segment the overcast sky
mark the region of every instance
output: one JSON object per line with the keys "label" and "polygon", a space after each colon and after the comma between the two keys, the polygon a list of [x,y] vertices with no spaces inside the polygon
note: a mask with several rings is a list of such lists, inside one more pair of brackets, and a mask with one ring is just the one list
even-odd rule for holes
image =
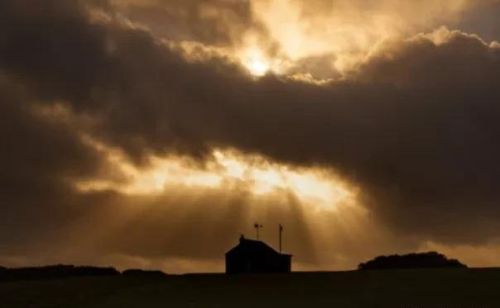
{"label": "overcast sky", "polygon": [[0,9],[0,265],[15,266],[63,263],[155,268],[173,273],[223,270],[223,254],[237,243],[240,234],[255,238],[254,222],[262,223],[261,239],[277,247],[278,224],[284,224],[284,250],[294,255],[294,270],[341,270],[354,268],[361,262],[381,254],[437,250],[472,266],[500,266],[500,120],[500,2],[495,0],[398,1],[394,0],[81,0],[1,0]]}

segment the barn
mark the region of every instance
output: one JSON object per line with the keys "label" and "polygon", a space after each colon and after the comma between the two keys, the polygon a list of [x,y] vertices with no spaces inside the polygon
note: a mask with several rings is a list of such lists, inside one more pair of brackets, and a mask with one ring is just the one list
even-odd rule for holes
{"label": "barn", "polygon": [[238,245],[234,247],[225,254],[226,268],[226,274],[251,273],[287,273],[291,271],[291,255],[278,252],[262,241],[247,239],[243,236],[241,236]]}

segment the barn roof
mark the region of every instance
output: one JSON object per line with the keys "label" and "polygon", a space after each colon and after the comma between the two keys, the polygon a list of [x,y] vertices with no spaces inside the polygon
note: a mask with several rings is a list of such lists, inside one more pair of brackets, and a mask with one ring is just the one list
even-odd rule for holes
{"label": "barn roof", "polygon": [[274,249],[262,241],[247,239],[243,237],[240,240],[239,244],[231,249],[226,253],[226,255],[235,253],[239,252],[246,253],[262,253],[282,255],[288,255],[286,254],[282,254],[278,252]]}

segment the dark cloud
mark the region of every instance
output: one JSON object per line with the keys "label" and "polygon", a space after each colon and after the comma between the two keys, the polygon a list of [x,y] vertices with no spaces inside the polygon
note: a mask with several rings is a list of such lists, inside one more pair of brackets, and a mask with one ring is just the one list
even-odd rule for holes
{"label": "dark cloud", "polygon": [[115,1],[112,12],[119,12],[134,22],[146,25],[158,36],[176,41],[194,41],[212,45],[231,45],[242,39],[241,34],[252,27],[261,28],[252,13],[250,1],[230,0],[172,0],[164,1],[160,0],[150,1],[134,0],[130,1]]}
{"label": "dark cloud", "polygon": [[100,159],[95,152],[81,144],[69,125],[45,118],[34,110],[32,97],[17,86],[2,79],[0,83],[0,113],[2,117],[0,124],[0,167],[2,171],[0,175],[0,206],[1,210],[0,221],[1,230],[0,241],[3,250],[23,249],[30,245],[41,243],[60,231],[64,225],[85,212],[78,204],[83,203],[76,198],[69,184],[70,179],[85,178],[94,175],[101,165]]}
{"label": "dark cloud", "polygon": [[487,41],[500,40],[500,22],[497,17],[500,13],[500,1],[496,0],[489,0],[485,1],[482,1],[476,4],[473,9],[468,11],[458,23],[458,27],[464,31],[471,33],[476,33],[478,34]]}
{"label": "dark cloud", "polygon": [[[203,218],[207,217],[203,203],[216,203],[224,197],[203,195],[199,200],[184,200],[177,208],[173,200],[131,200],[115,194],[89,195],[77,192],[65,181],[69,178],[90,177],[103,167],[98,155],[81,141],[78,132],[83,130],[109,145],[120,148],[138,163],[151,154],[178,153],[203,159],[212,147],[229,147],[260,154],[281,162],[332,167],[362,189],[362,196],[373,216],[395,232],[423,240],[476,243],[497,237],[495,228],[500,221],[499,198],[496,189],[500,176],[497,160],[500,154],[499,100],[500,50],[486,45],[477,37],[458,32],[442,32],[442,40],[438,45],[425,35],[400,42],[386,53],[375,56],[354,75],[344,80],[320,86],[269,76],[256,80],[248,77],[242,70],[219,59],[193,63],[166,47],[150,33],[125,27],[116,22],[91,23],[85,7],[79,2],[51,0],[38,7],[31,5],[31,1],[1,1],[0,6],[0,71],[4,76],[1,95],[1,162],[2,242],[8,251],[15,240],[36,242],[47,230],[58,230],[56,226],[91,217],[117,212],[116,204],[132,202],[154,205],[156,201],[170,204],[164,212],[152,211],[132,218],[102,239],[102,246],[112,251],[137,255],[214,256],[223,244],[199,253],[183,239],[201,237],[199,244],[223,235],[225,229],[237,232],[237,223],[246,223],[244,212],[249,203],[233,196],[216,206],[219,217],[207,220],[212,223],[224,222],[210,237]],[[36,114],[36,108],[48,107],[58,102],[75,117],[73,125],[49,120]],[[300,226],[300,206],[288,220]],[[7,235],[23,229],[25,237],[13,238]],[[304,235],[296,249],[304,249],[309,235]],[[155,240],[156,234],[168,234],[160,240]],[[193,224],[206,233],[192,231]],[[186,225],[174,225],[185,219]],[[307,225],[299,228],[307,234]],[[225,203],[229,212],[222,214]],[[229,242],[227,235],[221,243]]]}

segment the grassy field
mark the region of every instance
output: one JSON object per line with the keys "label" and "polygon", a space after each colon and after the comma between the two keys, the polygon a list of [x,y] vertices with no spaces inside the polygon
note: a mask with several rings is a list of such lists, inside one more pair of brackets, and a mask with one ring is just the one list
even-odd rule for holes
{"label": "grassy field", "polygon": [[343,308],[356,307],[388,307],[415,308],[419,307],[460,308],[500,307],[500,269],[440,269],[436,270],[408,270],[313,273],[296,273],[288,275],[255,275],[247,276],[201,275],[170,276],[166,278],[144,277],[93,277],[32,281],[4,282],[0,283],[0,307],[188,307],[339,307]]}

